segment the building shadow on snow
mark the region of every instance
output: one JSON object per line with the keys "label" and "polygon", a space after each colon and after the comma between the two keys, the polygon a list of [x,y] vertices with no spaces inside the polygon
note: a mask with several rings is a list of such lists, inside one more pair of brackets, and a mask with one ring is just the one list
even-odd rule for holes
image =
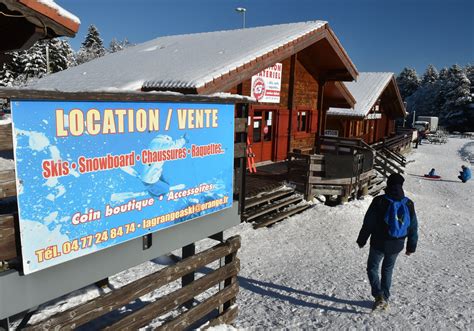
{"label": "building shadow on snow", "polygon": [[[363,314],[369,313],[367,311],[358,309],[358,308],[371,309],[373,302],[368,300],[350,300],[337,298],[322,294],[318,294],[306,291],[294,289],[290,287],[243,277],[238,277],[240,287],[261,295],[264,296],[269,296],[281,300],[289,302],[291,304],[306,307],[331,311],[342,313]],[[295,294],[314,298],[329,303],[346,304],[355,308],[339,308],[314,302],[310,302],[291,296]],[[286,292],[289,294],[284,294],[280,292]]]}

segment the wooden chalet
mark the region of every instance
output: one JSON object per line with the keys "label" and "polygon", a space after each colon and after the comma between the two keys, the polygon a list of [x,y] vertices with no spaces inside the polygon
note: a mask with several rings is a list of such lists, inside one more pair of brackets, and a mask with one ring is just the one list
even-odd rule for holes
{"label": "wooden chalet", "polygon": [[[253,80],[272,67],[277,68],[280,87],[275,93],[279,96],[270,101],[263,99],[254,104],[236,108],[236,126],[248,125],[247,136],[256,162],[286,160],[294,150],[308,152],[314,149],[318,138],[324,131],[326,110],[332,107],[355,107],[355,99],[344,84],[357,78],[358,72],[327,22],[313,21],[216,32],[162,37],[150,41],[43,78],[31,85],[32,89],[54,90],[66,92],[103,91],[144,91],[149,92],[170,91],[188,94],[202,94],[206,95],[230,93],[256,97]],[[270,190],[280,185],[278,180],[286,178],[286,171],[277,175],[273,171],[266,176],[250,176],[245,189],[248,194],[255,194]],[[291,197],[287,200],[294,204],[302,201],[301,197]],[[259,201],[249,201],[249,205],[260,206]],[[289,204],[278,204],[283,209]]]}
{"label": "wooden chalet", "polygon": [[80,22],[78,18],[61,7],[52,1],[30,0],[3,0],[0,4],[0,53],[8,51],[21,50],[27,49],[39,40],[44,39],[48,39],[61,36],[74,37],[79,28]]}
{"label": "wooden chalet", "polygon": [[348,82],[344,84],[356,100],[355,106],[351,109],[336,107],[329,108],[325,135],[346,138],[359,138],[370,145],[384,140],[396,134],[395,120],[406,116],[406,111],[397,86],[394,74],[386,72],[361,72],[356,82]]}
{"label": "wooden chalet", "polygon": [[35,87],[71,92],[102,89],[111,90],[173,91],[189,94],[208,94],[228,92],[250,96],[252,77],[268,67],[281,64],[281,87],[279,100],[275,102],[261,102],[249,108],[249,136],[256,162],[284,160],[293,148],[310,149],[315,145],[315,138],[324,122],[323,110],[333,106],[353,107],[356,102],[341,81],[353,81],[357,76],[358,72],[327,22],[315,21],[207,33],[162,37],[98,59],[39,80]]}
{"label": "wooden chalet", "polygon": [[353,107],[329,107],[323,134],[319,139],[317,148],[318,154],[306,155],[299,153],[293,153],[290,158],[290,166],[297,168],[301,172],[308,174],[301,180],[306,197],[317,195],[337,195],[344,200],[362,194],[370,193],[375,195],[385,186],[384,181],[391,173],[402,173],[407,161],[402,153],[411,148],[412,130],[397,129],[395,125],[396,119],[406,117],[406,112],[393,73],[375,72],[361,72],[356,82],[347,82],[343,83],[356,102]]}

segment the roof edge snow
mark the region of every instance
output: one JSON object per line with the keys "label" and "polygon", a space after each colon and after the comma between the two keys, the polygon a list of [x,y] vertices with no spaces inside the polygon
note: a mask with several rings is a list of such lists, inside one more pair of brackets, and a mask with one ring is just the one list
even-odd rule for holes
{"label": "roof edge snow", "polygon": [[[332,107],[328,109],[327,116],[333,116],[354,118],[358,118],[362,119],[365,118],[390,83],[394,83],[396,85],[394,73],[390,72],[361,72],[357,81],[353,82],[343,83],[355,98],[356,102],[355,106],[351,108],[342,108]],[[398,96],[397,98],[400,103],[401,98],[399,94],[398,87],[396,89]],[[402,103],[401,103],[403,111],[405,111]]]}

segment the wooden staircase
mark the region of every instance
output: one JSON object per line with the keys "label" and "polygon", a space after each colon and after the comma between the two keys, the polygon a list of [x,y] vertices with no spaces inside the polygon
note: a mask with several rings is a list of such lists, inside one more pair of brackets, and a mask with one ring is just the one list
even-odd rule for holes
{"label": "wooden staircase", "polygon": [[277,222],[308,209],[312,205],[305,201],[303,195],[296,192],[294,188],[282,186],[275,190],[270,192],[264,192],[255,196],[246,198],[245,203],[245,210],[242,216],[243,221],[253,222],[253,227],[258,228],[270,226]]}
{"label": "wooden staircase", "polygon": [[386,186],[386,179],[392,174],[396,173],[403,174],[405,173],[404,169],[408,162],[404,156],[395,150],[390,149],[384,145],[380,146],[372,145],[371,148],[374,152],[374,169],[377,172],[371,178],[368,187],[368,193],[373,196],[378,195]]}
{"label": "wooden staircase", "polygon": [[378,195],[386,186],[386,182],[384,176],[377,172],[376,173],[376,174],[372,176],[368,186],[368,194],[374,196],[374,197]]}

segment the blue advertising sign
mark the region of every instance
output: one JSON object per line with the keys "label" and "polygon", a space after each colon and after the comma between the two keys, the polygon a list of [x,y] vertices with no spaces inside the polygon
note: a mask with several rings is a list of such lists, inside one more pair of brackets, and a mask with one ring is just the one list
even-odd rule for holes
{"label": "blue advertising sign", "polygon": [[79,102],[12,100],[12,110],[20,231],[24,273],[28,274],[189,220],[206,221],[201,216],[231,207],[233,190],[234,105],[221,104],[143,102]]}

